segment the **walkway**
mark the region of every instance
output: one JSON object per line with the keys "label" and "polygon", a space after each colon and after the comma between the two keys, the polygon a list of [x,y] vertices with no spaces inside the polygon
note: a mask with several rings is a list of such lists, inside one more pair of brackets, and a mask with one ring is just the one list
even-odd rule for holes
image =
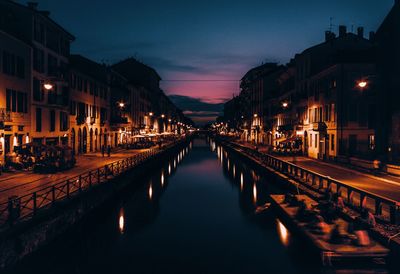
{"label": "walkway", "polygon": [[138,150],[129,150],[119,149],[113,152],[112,152],[110,157],[107,157],[107,153],[104,158],[100,153],[89,153],[85,155],[76,156],[77,161],[76,166],[69,170],[52,174],[38,174],[31,171],[20,171],[3,173],[0,177],[0,203],[7,201],[9,197],[14,195],[19,196],[33,192],[46,186],[52,185],[90,170],[96,169],[110,163],[132,156],[141,152],[146,151],[146,149]]}

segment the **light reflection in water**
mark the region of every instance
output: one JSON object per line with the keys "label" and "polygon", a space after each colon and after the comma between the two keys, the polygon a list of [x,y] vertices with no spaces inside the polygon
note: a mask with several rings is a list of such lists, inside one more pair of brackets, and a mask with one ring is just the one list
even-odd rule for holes
{"label": "light reflection in water", "polygon": [[164,175],[164,171],[162,171],[161,176],[161,186],[164,186],[164,179],[165,181]]}
{"label": "light reflection in water", "polygon": [[227,168],[229,172],[230,169],[230,163],[229,158],[227,162]]}
{"label": "light reflection in water", "polygon": [[171,164],[169,164],[168,169],[168,174],[171,175]]}
{"label": "light reflection in water", "polygon": [[240,190],[243,191],[244,182],[243,173],[241,173],[240,186]]}
{"label": "light reflection in water", "polygon": [[233,177],[235,180],[236,176],[236,167],[237,166],[233,165]]}
{"label": "light reflection in water", "polygon": [[122,235],[124,232],[125,227],[124,212],[123,208],[121,208],[119,214],[119,218],[118,220],[119,230]]}
{"label": "light reflection in water", "polygon": [[148,195],[150,200],[152,200],[153,193],[152,182],[149,186]]}
{"label": "light reflection in water", "polygon": [[279,232],[280,239],[282,243],[284,246],[288,246],[289,244],[290,234],[286,227],[278,220],[277,219],[278,234]]}
{"label": "light reflection in water", "polygon": [[254,182],[253,189],[253,203],[256,204],[257,202],[257,187],[255,183]]}
{"label": "light reflection in water", "polygon": [[174,168],[176,168],[176,160],[174,158]]}

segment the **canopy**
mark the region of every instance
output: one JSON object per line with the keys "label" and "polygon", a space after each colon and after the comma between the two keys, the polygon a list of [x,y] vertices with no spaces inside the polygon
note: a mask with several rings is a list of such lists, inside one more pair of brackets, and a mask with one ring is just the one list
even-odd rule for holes
{"label": "canopy", "polygon": [[297,137],[293,136],[295,137],[291,137],[285,140],[280,142],[281,143],[290,143],[297,140],[301,140],[301,138]]}

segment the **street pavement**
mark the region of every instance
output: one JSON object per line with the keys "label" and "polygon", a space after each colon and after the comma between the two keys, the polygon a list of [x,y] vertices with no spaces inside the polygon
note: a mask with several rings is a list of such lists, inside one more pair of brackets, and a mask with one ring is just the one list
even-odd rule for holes
{"label": "street pavement", "polygon": [[[385,173],[373,174],[366,172],[362,172],[345,166],[324,162],[306,157],[300,156],[292,157],[294,156],[280,156],[272,155],[278,158],[295,164],[301,167],[332,178],[342,182],[346,184],[380,196],[400,202],[400,177],[390,175]],[[267,149],[261,146],[257,148],[261,152],[266,153]],[[242,143],[237,143],[240,145],[244,145],[248,147],[254,148],[254,145]]]}
{"label": "street pavement", "polygon": [[67,179],[71,178],[88,171],[93,170],[119,160],[127,158],[147,150],[148,149],[134,150],[117,149],[111,153],[109,158],[106,153],[104,157],[102,157],[101,153],[90,153],[83,155],[76,156],[77,162],[75,167],[71,169],[53,174],[40,174],[30,171],[26,171],[4,172],[0,177],[0,204],[6,202],[10,196],[21,196],[58,183]]}

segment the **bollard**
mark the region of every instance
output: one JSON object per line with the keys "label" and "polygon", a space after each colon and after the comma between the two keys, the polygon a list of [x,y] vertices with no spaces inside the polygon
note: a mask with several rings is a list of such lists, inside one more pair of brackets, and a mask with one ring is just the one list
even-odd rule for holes
{"label": "bollard", "polygon": [[52,204],[54,205],[56,201],[55,188],[54,184],[52,187]]}
{"label": "bollard", "polygon": [[8,199],[8,220],[11,226],[20,216],[20,199],[16,196],[10,196]]}

